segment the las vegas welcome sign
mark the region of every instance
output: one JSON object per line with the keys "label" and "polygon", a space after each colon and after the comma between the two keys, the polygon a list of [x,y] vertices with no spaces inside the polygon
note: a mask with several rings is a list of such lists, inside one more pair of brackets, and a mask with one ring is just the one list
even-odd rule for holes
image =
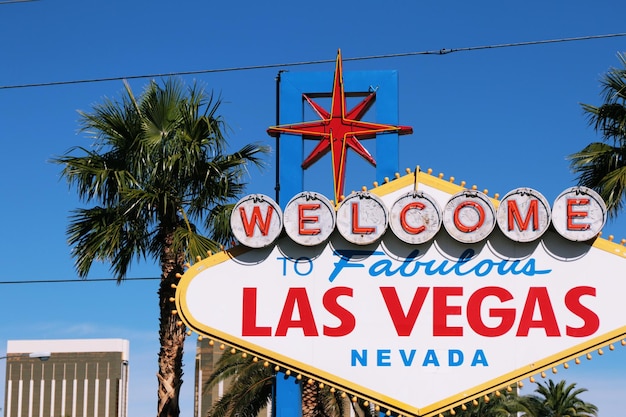
{"label": "las vegas welcome sign", "polygon": [[361,400],[366,400],[390,415],[429,416],[461,408],[476,398],[500,392],[527,378],[532,380],[579,362],[584,356],[620,346],[626,336],[622,304],[626,288],[626,247],[597,237],[607,218],[604,203],[592,190],[576,187],[566,190],[550,205],[538,190],[518,188],[498,200],[417,170],[374,189],[351,194],[336,207],[322,195],[306,192],[297,195],[282,209],[268,196],[250,195],[238,201],[230,223],[241,245],[195,263],[181,277],[176,296],[177,311],[187,328],[232,347],[233,352],[251,354],[289,374],[331,386]]}

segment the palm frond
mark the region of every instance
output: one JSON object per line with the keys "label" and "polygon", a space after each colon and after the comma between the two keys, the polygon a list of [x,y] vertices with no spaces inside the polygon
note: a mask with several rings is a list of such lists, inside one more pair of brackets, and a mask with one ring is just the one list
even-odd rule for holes
{"label": "palm frond", "polygon": [[578,184],[594,189],[601,195],[607,206],[609,217],[614,217],[623,210],[626,199],[626,180],[624,167],[626,167],[626,57],[623,53],[617,56],[623,68],[610,68],[601,80],[604,103],[598,106],[590,104],[581,104],[582,109],[587,118],[589,124],[600,136],[603,142],[593,142],[582,150],[569,156],[571,169],[577,177]]}
{"label": "palm frond", "polygon": [[211,231],[211,238],[215,241],[225,246],[229,246],[234,237],[230,225],[230,218],[234,204],[230,204],[216,205],[211,209],[209,214],[206,218],[205,228]]}
{"label": "palm frond", "polygon": [[196,232],[194,225],[190,228],[181,225],[180,227],[176,228],[174,235],[173,234],[174,239],[172,243],[172,250],[184,252],[187,259],[205,258],[210,253],[220,252],[221,248],[220,244],[215,241]]}
{"label": "palm frond", "polygon": [[110,208],[95,207],[90,209],[75,209],[70,217],[70,223],[67,230],[69,243],[72,247],[72,254],[75,258],[76,268],[79,276],[86,277],[94,261],[110,261],[111,268],[119,282],[125,277],[131,261],[146,258],[147,231],[142,219],[133,219],[122,216],[118,207]]}
{"label": "palm frond", "polygon": [[222,355],[216,364],[216,370],[209,376],[204,389],[209,389],[221,381],[229,380],[229,386],[224,395],[212,407],[208,415],[212,417],[234,417],[238,415],[242,417],[257,417],[260,410],[267,406],[272,396],[274,380],[274,373],[272,369],[261,361],[257,361],[251,356],[234,355],[226,353]]}
{"label": "palm frond", "polygon": [[538,383],[535,391],[538,395],[529,395],[527,401],[531,405],[527,408],[532,412],[531,416],[541,417],[546,416],[592,417],[597,415],[598,409],[594,404],[585,402],[578,396],[588,390],[581,388],[577,388],[575,383],[567,385],[565,379],[555,384],[553,380],[549,380],[544,383]]}
{"label": "palm frond", "polygon": [[614,217],[621,211],[626,200],[626,147],[619,148],[611,146],[605,143],[596,142],[589,145],[579,152],[569,156],[570,166],[574,172],[578,172],[578,183],[583,186],[588,187],[597,191],[606,203],[608,211],[610,217]]}

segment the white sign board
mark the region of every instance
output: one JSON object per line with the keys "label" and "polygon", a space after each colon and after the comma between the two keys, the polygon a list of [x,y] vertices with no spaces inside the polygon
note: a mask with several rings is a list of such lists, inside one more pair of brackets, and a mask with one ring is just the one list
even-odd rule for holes
{"label": "white sign board", "polygon": [[[416,244],[409,238],[399,239],[390,228],[375,243],[350,242],[335,229],[326,242],[316,245],[301,245],[284,235],[267,247],[251,249],[239,247],[195,263],[182,277],[176,295],[177,310],[188,328],[270,361],[295,374],[301,374],[366,399],[395,414],[427,416],[437,414],[571,360],[626,337],[626,324],[621,307],[626,289],[626,252],[624,247],[602,239],[581,243],[550,230],[538,232],[536,240],[517,242],[495,226],[489,235],[463,243],[441,228],[432,238]],[[413,173],[372,191],[391,213],[406,213],[405,226],[410,231],[424,230],[420,222],[441,224],[436,210],[428,202],[436,200],[445,221],[447,205],[463,188],[424,174],[419,174],[418,197],[410,208],[423,207],[428,213],[421,220],[409,217],[409,209],[393,211],[393,204],[415,189]],[[480,198],[473,206],[493,224],[501,219]],[[367,219],[348,221],[342,214],[337,216],[337,229],[346,222],[366,231]],[[468,230],[483,220],[477,218],[460,225]],[[537,221],[545,228],[549,213],[543,211]],[[532,220],[517,214],[519,220],[532,227]],[[313,229],[310,222],[301,224],[309,235]],[[309,210],[303,212],[310,221],[314,216]],[[499,202],[488,199],[496,208]]]}

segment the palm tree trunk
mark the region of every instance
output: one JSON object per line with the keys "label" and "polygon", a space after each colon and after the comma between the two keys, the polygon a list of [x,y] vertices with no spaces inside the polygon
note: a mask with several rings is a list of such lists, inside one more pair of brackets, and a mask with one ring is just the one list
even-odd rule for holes
{"label": "palm tree trunk", "polygon": [[310,384],[305,381],[302,385],[302,417],[315,417],[320,415],[318,396],[319,398],[319,387],[316,383]]}
{"label": "palm tree trunk", "polygon": [[161,346],[158,359],[159,367],[157,376],[158,380],[158,417],[178,417],[180,413],[179,402],[179,397],[183,374],[182,367],[183,350],[186,333],[184,326],[177,326],[178,316],[172,313],[175,305],[170,301],[175,295],[175,289],[172,284],[178,284],[177,273],[183,274],[184,253],[175,253],[171,250],[172,234],[166,232],[164,249],[161,258],[162,275],[158,292],[160,309],[160,325],[159,334]]}

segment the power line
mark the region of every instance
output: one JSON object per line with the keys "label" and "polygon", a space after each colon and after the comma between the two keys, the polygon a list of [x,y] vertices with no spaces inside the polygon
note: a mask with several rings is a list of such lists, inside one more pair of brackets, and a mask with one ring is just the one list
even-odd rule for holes
{"label": "power line", "polygon": [[17,3],[22,3],[38,1],[39,0],[3,0],[5,1],[0,1],[0,5],[4,4]]}
{"label": "power line", "polygon": [[[112,77],[88,79],[39,83],[0,86],[0,90],[41,87],[103,82],[150,78],[158,78],[172,76],[178,76],[255,70],[288,67],[334,63],[335,59],[328,59],[324,60],[317,60],[286,63],[223,68],[163,73]],[[348,58],[343,57],[343,61],[352,61],[395,58],[424,55],[444,55],[456,52],[466,52],[490,49],[496,49],[536,45],[582,41],[626,36],[626,33],[614,33],[612,34],[596,35],[554,39],[478,46],[448,49],[444,48],[437,50],[377,55]]]}
{"label": "power line", "polygon": [[[115,278],[96,278],[94,279],[79,279],[81,280],[73,279],[45,280],[34,280],[12,281],[0,281],[0,285],[17,284],[36,284],[59,283],[79,283],[96,282],[115,281],[119,281]],[[137,277],[135,278],[125,278],[121,281],[138,281],[157,280],[161,279],[157,277]]]}

